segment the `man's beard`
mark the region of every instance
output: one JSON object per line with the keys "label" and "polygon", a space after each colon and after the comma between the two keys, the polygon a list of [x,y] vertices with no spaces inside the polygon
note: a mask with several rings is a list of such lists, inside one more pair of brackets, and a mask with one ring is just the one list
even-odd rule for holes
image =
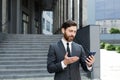
{"label": "man's beard", "polygon": [[67,36],[65,32],[64,37],[68,42],[69,42],[73,41],[74,37],[75,36]]}

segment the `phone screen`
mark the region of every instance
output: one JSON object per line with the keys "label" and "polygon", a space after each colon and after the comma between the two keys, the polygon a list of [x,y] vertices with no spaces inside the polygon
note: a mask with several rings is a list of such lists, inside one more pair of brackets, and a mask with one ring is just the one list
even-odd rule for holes
{"label": "phone screen", "polygon": [[89,56],[93,55],[93,56],[97,53],[95,52],[89,52]]}

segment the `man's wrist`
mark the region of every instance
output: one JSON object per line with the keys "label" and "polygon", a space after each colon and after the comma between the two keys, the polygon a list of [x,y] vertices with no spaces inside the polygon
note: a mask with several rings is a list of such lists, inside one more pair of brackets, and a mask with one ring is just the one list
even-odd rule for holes
{"label": "man's wrist", "polygon": [[65,61],[61,61],[61,64],[63,69],[67,67],[67,65],[63,62]]}
{"label": "man's wrist", "polygon": [[92,65],[88,66],[87,64],[87,68],[90,72],[92,69]]}
{"label": "man's wrist", "polygon": [[66,66],[67,64],[67,63],[64,59],[63,62]]}
{"label": "man's wrist", "polygon": [[92,67],[92,65],[88,65],[88,67]]}

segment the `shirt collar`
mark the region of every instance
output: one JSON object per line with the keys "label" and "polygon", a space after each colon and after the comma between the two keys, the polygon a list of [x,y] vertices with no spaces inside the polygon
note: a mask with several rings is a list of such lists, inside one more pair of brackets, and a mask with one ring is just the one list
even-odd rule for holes
{"label": "shirt collar", "polygon": [[67,42],[64,38],[64,37],[60,40],[62,40],[63,44],[69,43],[71,46],[72,42],[71,40],[71,42]]}
{"label": "shirt collar", "polygon": [[71,42],[67,42],[64,38],[64,36],[61,40],[63,44],[66,51],[67,51],[67,45],[65,44],[69,43],[70,52],[72,52],[72,40]]}

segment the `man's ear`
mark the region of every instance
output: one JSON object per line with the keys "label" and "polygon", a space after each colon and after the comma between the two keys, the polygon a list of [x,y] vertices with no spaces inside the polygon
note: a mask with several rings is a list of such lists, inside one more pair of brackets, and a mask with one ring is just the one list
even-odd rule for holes
{"label": "man's ear", "polygon": [[63,27],[61,30],[61,31],[64,35],[65,30]]}

